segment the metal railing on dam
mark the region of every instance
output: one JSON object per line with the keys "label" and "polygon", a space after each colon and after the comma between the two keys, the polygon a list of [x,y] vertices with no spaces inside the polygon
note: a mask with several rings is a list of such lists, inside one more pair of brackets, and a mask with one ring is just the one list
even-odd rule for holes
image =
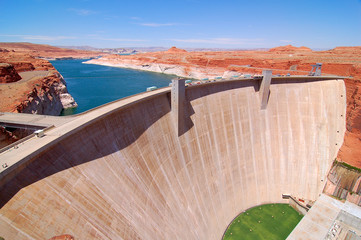
{"label": "metal railing on dam", "polygon": [[282,193],[315,201],[322,190],[327,172],[344,138],[346,105],[344,83],[342,79],[315,77],[291,78],[272,78],[266,109],[261,109],[260,84],[259,80],[250,79],[214,82],[186,88],[184,106],[184,132],[179,135],[171,108],[170,88],[160,89],[114,102],[77,116],[73,120],[48,130],[43,138],[33,138],[22,143],[17,148],[0,154],[0,162],[6,161],[9,167],[1,170],[0,208],[0,228],[5,239],[45,239],[68,232],[78,239],[220,239],[229,222],[242,211],[256,205],[273,202],[283,202]]}

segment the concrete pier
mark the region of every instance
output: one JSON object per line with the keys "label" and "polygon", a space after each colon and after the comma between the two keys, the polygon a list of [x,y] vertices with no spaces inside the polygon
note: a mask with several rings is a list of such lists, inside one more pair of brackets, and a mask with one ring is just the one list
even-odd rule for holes
{"label": "concrete pier", "polygon": [[185,117],[184,111],[185,101],[185,79],[179,78],[172,80],[171,99],[171,109],[174,120],[176,124],[176,128],[178,132],[178,136],[182,135],[184,131]]}
{"label": "concrete pier", "polygon": [[270,92],[270,86],[272,78],[272,70],[264,70],[262,73],[263,77],[261,81],[260,88],[261,105],[261,109],[265,109],[267,106],[268,101]]}

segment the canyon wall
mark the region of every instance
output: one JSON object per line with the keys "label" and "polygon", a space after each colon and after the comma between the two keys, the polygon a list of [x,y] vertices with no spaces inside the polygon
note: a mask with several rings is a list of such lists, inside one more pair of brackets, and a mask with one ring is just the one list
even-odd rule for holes
{"label": "canyon wall", "polygon": [[44,44],[36,44],[24,42],[0,42],[0,48],[5,49],[5,51],[13,51],[18,53],[30,55],[37,58],[55,59],[58,58],[62,59],[71,58],[80,58],[87,59],[100,56],[107,55],[107,53],[100,52],[96,51],[91,51],[72,49],[62,48]]}
{"label": "canyon wall", "polygon": [[360,160],[361,152],[361,78],[355,78],[353,79],[345,79],[347,102],[346,132],[345,134],[344,143],[341,148],[338,154],[338,160],[345,162],[351,165],[356,167],[361,168],[361,158]]}
{"label": "canyon wall", "polygon": [[[179,137],[170,106],[170,93],[167,88],[145,93],[115,102],[78,116],[74,120],[56,128],[48,130],[45,137],[24,143],[20,153],[31,150],[32,145],[35,152],[28,155],[26,164],[18,167],[14,179],[2,178],[0,193],[0,228],[5,239],[47,239],[56,235],[69,234],[78,239],[220,239],[232,219],[246,209],[259,204],[284,201],[281,194],[288,194],[309,200],[317,199],[322,190],[327,173],[343,141],[346,105],[344,84],[343,80],[305,81],[298,79],[272,81],[267,108],[261,111],[258,81],[221,81],[186,88],[185,115],[185,132]],[[13,151],[4,157],[20,156]]]}
{"label": "canyon wall", "polygon": [[58,116],[63,109],[70,108],[78,106],[75,101],[67,91],[66,84],[62,76],[58,72],[54,71],[51,75],[40,79],[38,84],[34,86],[31,92],[27,93],[25,100],[19,102],[16,106],[16,112],[22,113],[26,113]]}
{"label": "canyon wall", "polygon": [[10,64],[6,63],[0,63],[0,84],[3,83],[15,82],[21,79],[20,75],[17,72],[14,68],[14,66]]}
{"label": "canyon wall", "polygon": [[49,62],[45,60],[35,58],[28,54],[2,49],[0,52],[0,95],[2,100],[0,104],[0,112],[16,112],[40,114],[53,115],[59,115],[63,108],[77,107],[77,104],[67,91],[66,84],[63,78]]}
{"label": "canyon wall", "polygon": [[68,92],[63,78],[49,62],[43,59],[70,58],[90,58],[107,54],[100,52],[61,48],[48,45],[25,43],[0,43],[0,96],[2,101],[0,101],[0,112],[18,112],[53,115],[59,115],[63,108],[71,108],[77,106],[76,102]]}

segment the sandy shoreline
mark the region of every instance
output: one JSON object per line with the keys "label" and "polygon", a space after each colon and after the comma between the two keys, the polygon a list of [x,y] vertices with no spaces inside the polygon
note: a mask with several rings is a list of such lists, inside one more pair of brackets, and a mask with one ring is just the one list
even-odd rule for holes
{"label": "sandy shoreline", "polygon": [[114,60],[103,58],[101,59],[92,59],[82,63],[87,64],[91,64],[107,66],[112,67],[125,68],[137,70],[153,72],[174,75],[181,77],[196,79],[213,78],[220,77],[224,78],[228,78],[239,73],[232,71],[224,71],[224,69],[218,68],[210,68],[190,67],[186,67],[181,65],[157,63],[142,63],[136,60],[124,60],[120,62],[115,63]]}

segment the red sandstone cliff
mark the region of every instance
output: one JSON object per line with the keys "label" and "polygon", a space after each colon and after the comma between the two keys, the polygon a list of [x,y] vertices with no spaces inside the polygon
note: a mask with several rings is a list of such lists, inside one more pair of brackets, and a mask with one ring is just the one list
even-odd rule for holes
{"label": "red sandstone cliff", "polygon": [[270,49],[269,52],[285,53],[302,52],[312,52],[312,50],[310,48],[302,46],[301,47],[297,47],[290,45],[286,45],[288,46],[282,46]]}
{"label": "red sandstone cliff", "polygon": [[348,76],[361,77],[361,65],[357,64],[360,60],[360,54],[353,48],[342,48],[342,51],[338,50],[322,51],[314,51],[305,47],[299,47],[286,46],[272,49],[269,51],[240,51],[208,52],[189,52],[172,49],[164,52],[145,53],[127,56],[113,55],[103,57],[99,59],[92,59],[89,63],[101,64],[122,67],[173,74],[180,76],[192,78],[200,78],[222,76],[228,71],[234,71],[239,73],[260,74],[264,68],[269,69],[273,69],[274,74],[284,74],[288,73],[295,74],[307,74],[311,69],[310,65],[319,62],[323,63],[322,69],[324,73]]}
{"label": "red sandstone cliff", "polygon": [[361,83],[360,78],[356,78],[352,79],[345,79],[347,99],[346,124],[346,131],[343,144],[338,154],[338,160],[343,161],[351,165],[361,168]]}
{"label": "red sandstone cliff", "polygon": [[0,43],[0,112],[21,112],[42,114],[55,115],[59,115],[63,108],[75,107],[76,103],[67,91],[66,84],[63,78],[49,62],[41,58],[62,58],[66,57],[79,58],[89,58],[105,54],[98,52],[59,48],[47,45],[24,43]]}
{"label": "red sandstone cliff", "polygon": [[184,77],[195,78],[200,78],[221,76],[226,77],[243,74],[261,74],[263,69],[272,69],[274,74],[285,74],[289,73],[293,75],[299,74],[302,75],[308,74],[311,69],[311,65],[317,62],[323,63],[322,68],[322,73],[354,77],[345,80],[347,95],[347,131],[345,135],[344,143],[341,148],[338,155],[339,160],[346,162],[357,167],[361,167],[361,123],[361,47],[338,47],[334,49],[326,51],[313,51],[306,47],[296,47],[289,45],[271,49],[268,51],[240,51],[208,52],[190,52],[182,51],[174,47],[164,52],[146,53],[127,56],[112,55],[89,61],[89,63],[99,64],[122,67],[173,74]]}
{"label": "red sandstone cliff", "polygon": [[18,112],[42,114],[53,115],[59,115],[63,108],[74,107],[76,106],[75,101],[71,102],[67,100],[70,96],[67,91],[65,82],[63,78],[49,62],[45,60],[35,58],[29,54],[19,53],[15,51],[0,51],[0,112]]}
{"label": "red sandstone cliff", "polygon": [[177,48],[174,46],[172,47],[165,52],[170,53],[181,53],[188,52],[186,50]]}
{"label": "red sandstone cliff", "polygon": [[20,75],[18,73],[15,69],[13,65],[8,63],[0,63],[0,83],[6,83],[15,82],[21,79]]}
{"label": "red sandstone cliff", "polygon": [[106,55],[105,53],[93,51],[89,51],[72,49],[61,48],[48,45],[40,44],[35,44],[23,42],[24,43],[15,43],[9,42],[11,43],[0,42],[0,48],[5,49],[8,51],[16,51],[17,53],[28,54],[35,57],[50,58],[90,58],[99,56]]}

